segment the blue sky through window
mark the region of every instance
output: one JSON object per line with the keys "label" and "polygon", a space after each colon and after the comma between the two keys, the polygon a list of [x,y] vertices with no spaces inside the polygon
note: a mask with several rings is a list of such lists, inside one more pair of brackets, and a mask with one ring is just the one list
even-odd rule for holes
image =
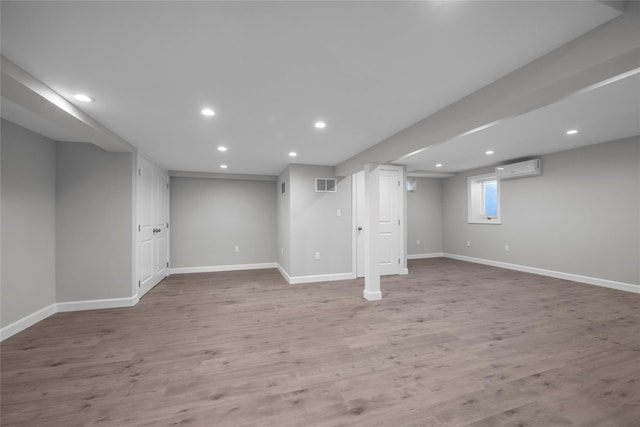
{"label": "blue sky through window", "polygon": [[484,216],[497,216],[497,181],[493,180],[491,181],[486,181],[483,183],[484,189]]}

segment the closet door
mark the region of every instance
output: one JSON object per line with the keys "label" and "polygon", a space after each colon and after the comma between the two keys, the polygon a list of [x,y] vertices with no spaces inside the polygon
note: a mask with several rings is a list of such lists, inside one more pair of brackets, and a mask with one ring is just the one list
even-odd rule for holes
{"label": "closet door", "polygon": [[[380,191],[379,196],[380,203],[379,214],[379,233],[377,245],[378,258],[381,275],[394,275],[400,273],[402,256],[400,240],[402,230],[400,214],[400,206],[403,189],[401,182],[402,173],[398,168],[381,167],[379,182]],[[355,238],[354,244],[356,248],[356,277],[365,277],[365,262],[364,258],[365,248],[364,227],[365,219],[365,175],[362,171],[352,175],[352,196],[355,200],[354,204]]]}
{"label": "closet door", "polygon": [[138,184],[137,188],[138,210],[138,238],[137,261],[138,295],[140,298],[168,275],[168,204],[169,180],[167,174],[142,157],[138,157]]}
{"label": "closet door", "polygon": [[400,180],[400,175],[398,170],[392,170],[380,169],[379,224],[379,251],[380,275],[394,275],[400,273],[401,258],[399,242],[400,228],[399,206],[400,200],[399,194],[403,189]]}

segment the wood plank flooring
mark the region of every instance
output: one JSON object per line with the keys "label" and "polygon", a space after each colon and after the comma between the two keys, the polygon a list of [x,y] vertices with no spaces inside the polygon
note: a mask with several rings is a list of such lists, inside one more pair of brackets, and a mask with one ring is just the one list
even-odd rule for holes
{"label": "wood plank flooring", "polygon": [[150,292],[136,307],[57,314],[1,343],[1,422],[3,426],[407,426],[600,426],[605,427],[640,426],[640,295],[447,259],[411,260],[409,276],[382,278],[383,301],[369,303],[362,299],[363,280],[288,286],[275,269],[171,276]]}

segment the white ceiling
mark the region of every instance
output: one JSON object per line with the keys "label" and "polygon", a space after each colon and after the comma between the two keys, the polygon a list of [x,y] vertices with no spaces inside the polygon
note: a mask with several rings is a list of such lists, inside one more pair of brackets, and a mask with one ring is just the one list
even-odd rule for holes
{"label": "white ceiling", "polygon": [[[640,72],[607,85],[569,97],[561,101],[520,116],[506,120],[486,129],[427,147],[424,151],[398,160],[393,163],[406,165],[408,171],[453,173],[496,164],[516,159],[536,156],[633,136],[640,135]],[[567,136],[566,131],[573,129],[578,130],[577,134]],[[495,153],[489,156],[484,153],[489,150]],[[435,167],[438,163],[442,164],[441,168]]]}
{"label": "white ceiling", "polygon": [[[620,14],[617,10],[595,1],[515,2],[432,1],[402,2],[13,2],[1,2],[2,54],[168,170],[218,172],[221,162],[230,165],[226,173],[277,175],[290,161],[287,152],[298,151],[297,163],[332,165],[337,164]],[[73,140],[75,136],[23,114],[3,99],[3,116],[51,137]],[[461,148],[452,150],[442,161],[454,170],[454,160],[475,167]],[[505,141],[517,139],[530,146],[539,144],[545,133],[529,138],[519,137],[505,129],[499,136]],[[71,100],[72,93],[86,92],[97,100],[85,105]],[[199,112],[205,106],[213,107],[217,116],[205,119]],[[411,167],[424,168],[434,160],[426,156],[421,165],[411,163]],[[321,118],[328,127],[318,131],[312,124]],[[221,154],[215,149],[220,144],[228,145],[229,151]],[[541,125],[527,122],[529,129]],[[438,150],[433,146],[422,155]],[[498,132],[502,125],[487,131]],[[483,131],[471,137],[482,138]]]}

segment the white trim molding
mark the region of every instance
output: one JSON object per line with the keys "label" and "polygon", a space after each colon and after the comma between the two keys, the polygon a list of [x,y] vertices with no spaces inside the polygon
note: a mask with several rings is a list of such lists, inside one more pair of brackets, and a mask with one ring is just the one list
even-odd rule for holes
{"label": "white trim molding", "polygon": [[443,257],[464,261],[481,264],[518,271],[567,280],[598,286],[640,294],[640,285],[638,285],[591,277],[539,268],[507,263],[503,262],[484,259],[446,253],[444,253]]}
{"label": "white trim molding", "polygon": [[381,291],[369,291],[365,288],[363,291],[363,297],[368,301],[378,301],[382,299],[382,296]]}
{"label": "white trim molding", "polygon": [[297,284],[301,284],[333,281],[348,280],[355,279],[356,277],[355,273],[351,272],[347,273],[325,274],[320,275],[298,276],[290,276],[283,267],[277,264],[277,268],[283,277],[288,283],[292,285]]}
{"label": "white trim molding", "polygon": [[135,305],[138,301],[138,296],[136,295],[132,297],[107,299],[78,301],[62,302],[57,303],[57,312],[62,312],[79,311],[101,309],[131,307]]}
{"label": "white trim molding", "polygon": [[212,266],[190,267],[170,268],[170,274],[177,274],[200,273],[211,272],[234,271],[242,270],[265,269],[278,268],[277,263],[258,263],[254,264],[246,264],[228,265]]}
{"label": "white trim molding", "polygon": [[441,252],[437,253],[417,254],[411,254],[407,255],[407,259],[410,260],[420,259],[437,258],[443,257],[445,255]]}
{"label": "white trim molding", "polygon": [[287,282],[287,283],[291,283],[291,278],[284,268],[278,263],[276,263],[276,267],[280,273]]}
{"label": "white trim molding", "polygon": [[300,284],[322,282],[335,281],[356,279],[355,273],[338,273],[336,274],[311,275],[309,276],[296,276],[290,277],[289,284]]}
{"label": "white trim molding", "polygon": [[130,307],[136,305],[139,299],[137,295],[132,297],[94,300],[64,302],[54,303],[0,329],[0,342],[59,312],[81,311],[88,310],[113,308]]}
{"label": "white trim molding", "polygon": [[0,329],[0,342],[16,334],[41,321],[56,313],[57,311],[57,304],[54,303],[22,318]]}

